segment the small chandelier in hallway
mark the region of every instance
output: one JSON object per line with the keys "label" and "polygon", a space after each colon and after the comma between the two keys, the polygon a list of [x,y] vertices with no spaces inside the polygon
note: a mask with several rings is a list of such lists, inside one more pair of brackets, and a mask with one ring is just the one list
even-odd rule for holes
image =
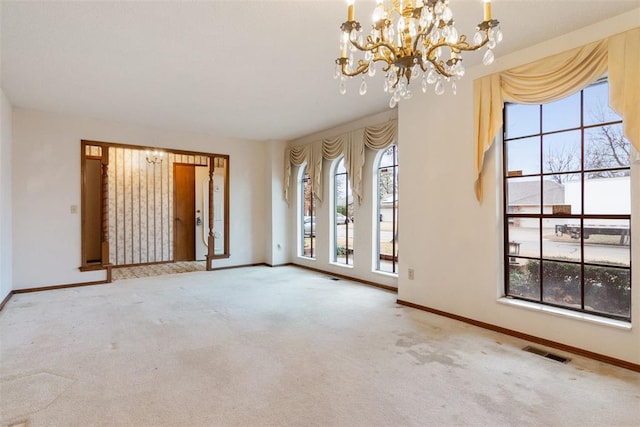
{"label": "small chandelier in hallway", "polygon": [[164,154],[162,151],[157,150],[149,151],[151,150],[146,150],[146,161],[150,164],[158,164],[162,163]]}
{"label": "small chandelier in hallway", "polygon": [[[426,92],[430,84],[435,84],[435,93],[441,95],[445,90],[445,83],[450,83],[452,92],[456,92],[456,81],[465,74],[461,55],[463,51],[473,51],[487,46],[482,62],[487,66],[495,60],[492,50],[503,37],[498,21],[491,18],[491,0],[484,0],[484,20],[477,25],[471,44],[466,36],[458,33],[448,0],[378,0],[373,15],[372,31],[365,38],[361,24],[355,20],[355,0],[347,0],[349,18],[341,26],[340,49],[342,54],[336,61],[335,78],[340,78],[340,93],[345,94],[347,77],[362,75],[359,93],[363,96],[367,90],[366,75],[375,76],[375,62],[380,62],[385,73],[384,90],[392,95],[389,104],[392,109],[402,99],[409,99],[412,95],[409,85],[412,79],[422,78],[421,89]],[[361,57],[357,59],[353,55],[359,52]]]}

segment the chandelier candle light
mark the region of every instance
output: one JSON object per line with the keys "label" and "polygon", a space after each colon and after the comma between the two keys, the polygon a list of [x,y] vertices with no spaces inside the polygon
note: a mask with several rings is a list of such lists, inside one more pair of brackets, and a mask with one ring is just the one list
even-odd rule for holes
{"label": "chandelier candle light", "polygon": [[[372,31],[364,39],[362,26],[355,18],[355,0],[347,0],[348,18],[341,26],[340,45],[341,56],[336,61],[335,78],[340,78],[340,94],[346,94],[346,78],[362,75],[359,93],[363,96],[367,90],[366,75],[372,77],[376,74],[375,63],[380,62],[385,73],[384,91],[392,95],[389,104],[392,109],[402,99],[409,99],[412,95],[409,85],[412,79],[422,78],[421,89],[426,93],[428,86],[434,84],[436,94],[441,95],[445,90],[445,82],[450,83],[452,92],[456,93],[456,81],[465,74],[461,55],[462,51],[474,51],[487,46],[482,63],[489,66],[494,60],[492,49],[504,38],[498,21],[491,18],[491,0],[484,0],[484,20],[478,24],[471,44],[465,35],[459,35],[448,0],[378,0],[373,15]],[[354,56],[358,51],[361,57],[356,61]]]}

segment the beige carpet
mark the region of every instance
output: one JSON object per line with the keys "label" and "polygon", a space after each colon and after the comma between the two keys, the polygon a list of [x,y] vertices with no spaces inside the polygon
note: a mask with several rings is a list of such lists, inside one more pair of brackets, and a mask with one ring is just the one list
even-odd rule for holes
{"label": "beige carpet", "polygon": [[253,267],[243,269],[199,272],[126,280],[106,285],[15,295],[0,313],[1,364],[0,369],[1,425],[25,422],[30,426],[290,426],[377,426],[508,425],[637,426],[640,420],[640,374],[572,355],[572,362],[563,364],[520,350],[529,343],[396,304],[395,294],[292,267]]}
{"label": "beige carpet", "polygon": [[155,264],[127,267],[116,267],[112,269],[112,280],[119,280],[155,276],[200,271],[206,271],[206,266],[205,261],[180,261],[168,263]]}

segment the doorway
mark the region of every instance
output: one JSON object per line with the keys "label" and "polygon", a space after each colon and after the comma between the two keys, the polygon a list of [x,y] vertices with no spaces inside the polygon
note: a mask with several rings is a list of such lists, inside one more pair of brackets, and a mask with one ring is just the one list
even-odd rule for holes
{"label": "doorway", "polygon": [[193,261],[196,259],[195,254],[195,219],[196,215],[195,210],[195,165],[191,164],[183,164],[175,163],[174,168],[174,261]]}
{"label": "doorway", "polygon": [[[119,268],[179,262],[206,261],[209,270],[214,259],[229,258],[229,155],[174,150],[165,150],[105,142],[81,140],[82,226],[82,271],[104,269],[109,265]],[[162,153],[151,157],[152,151]]]}

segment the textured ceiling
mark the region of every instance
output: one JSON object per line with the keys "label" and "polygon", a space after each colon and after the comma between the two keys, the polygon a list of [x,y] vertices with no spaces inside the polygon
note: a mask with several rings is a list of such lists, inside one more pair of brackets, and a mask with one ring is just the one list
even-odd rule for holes
{"label": "textured ceiling", "polygon": [[[333,79],[333,62],[338,53],[338,26],[347,17],[344,0],[326,1],[210,1],[206,2],[48,1],[43,2],[2,0],[2,87],[14,106],[129,122],[178,130],[259,140],[292,139],[387,109],[388,98],[382,89],[381,72],[369,84],[369,93],[363,97],[357,95],[359,79],[352,79],[346,96],[338,94],[338,82]],[[639,7],[640,1],[595,0],[589,1],[493,0],[493,15],[502,22],[506,40],[495,50],[498,56]],[[482,13],[481,0],[449,0],[461,33],[471,34]],[[374,0],[358,0],[356,4],[356,17],[368,28]],[[464,56],[467,67],[479,63],[481,54],[473,52]]]}

